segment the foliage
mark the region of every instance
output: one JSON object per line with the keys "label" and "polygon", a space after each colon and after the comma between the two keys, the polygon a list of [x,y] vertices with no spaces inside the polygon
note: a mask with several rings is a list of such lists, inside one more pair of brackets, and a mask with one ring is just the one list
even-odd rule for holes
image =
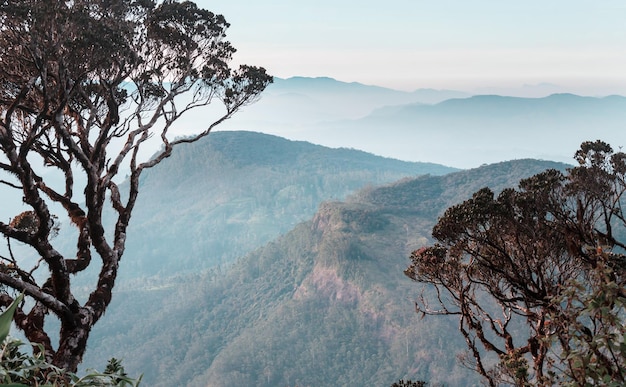
{"label": "foliage", "polygon": [[8,384],[14,386],[58,386],[65,385],[77,387],[100,386],[112,386],[127,387],[138,386],[141,378],[134,380],[127,376],[120,361],[114,358],[110,359],[103,374],[93,371],[82,377],[54,366],[45,360],[42,347],[38,353],[31,355],[24,353],[20,349],[24,344],[19,340],[8,336],[13,316],[18,305],[23,300],[23,295],[19,295],[14,301],[0,316],[0,342],[2,342],[2,349],[0,353],[0,383],[4,385]]}
{"label": "foliage", "polygon": [[603,252],[598,258],[598,265],[590,273],[590,281],[571,280],[560,296],[554,299],[555,303],[568,306],[560,314],[553,314],[553,323],[570,339],[564,346],[561,358],[565,359],[565,367],[560,371],[566,375],[564,384],[574,386],[589,386],[593,385],[616,386],[623,386],[626,375],[626,292],[623,278],[624,264],[622,256],[618,257],[623,262],[619,262],[622,279],[616,280],[616,269],[610,266],[616,263],[611,253]]}
{"label": "foliage", "polygon": [[138,386],[142,378],[134,379],[127,376],[120,361],[114,358],[110,359],[103,373],[90,369],[83,377],[57,367],[46,361],[43,355],[43,351],[33,355],[26,353],[21,348],[26,345],[19,340],[9,337],[2,344],[0,363],[0,383],[15,386],[57,386],[90,387],[94,386],[109,387],[129,387]]}
{"label": "foliage", "polygon": [[[8,223],[0,222],[0,231],[7,240],[6,252],[0,253],[0,283],[27,295],[34,302],[20,305],[15,315],[16,325],[35,346],[36,353],[43,349],[46,361],[69,371],[75,371],[82,358],[91,329],[103,315],[111,300],[120,262],[125,249],[127,230],[139,191],[139,178],[143,171],[153,167],[169,156],[177,145],[193,142],[208,135],[214,127],[230,117],[243,106],[253,102],[272,79],[260,68],[243,65],[233,70],[228,65],[235,50],[225,38],[227,23],[223,16],[198,8],[193,2],[134,0],[93,1],[7,0],[0,4],[0,187],[22,197],[23,210]],[[220,100],[223,110],[196,134],[181,137],[176,122],[190,110],[206,106]],[[76,225],[74,253],[62,255],[51,239],[58,231],[57,219]],[[97,278],[85,302],[79,302],[72,286],[73,276],[97,265]],[[47,316],[60,319],[59,342],[55,349],[45,326]],[[16,258],[12,245],[28,246],[37,257],[36,263]],[[143,162],[142,148],[161,144],[161,149],[149,160]],[[101,217],[106,207],[116,215],[113,224],[108,230]],[[128,173],[128,182],[123,193],[117,183],[122,172]],[[9,292],[0,293],[0,305],[8,306],[13,300]]]}
{"label": "foliage", "polygon": [[23,299],[23,294],[20,294],[0,315],[0,342],[4,342],[9,334],[13,317],[16,309]]}
{"label": "foliage", "polygon": [[450,315],[459,317],[459,329],[465,339],[470,353],[464,360],[492,386],[505,383],[521,386],[571,382],[580,385],[597,381],[623,384],[624,314],[623,308],[626,267],[624,263],[624,242],[620,241],[626,222],[622,209],[623,196],[626,191],[626,154],[613,152],[608,144],[598,141],[583,143],[576,156],[579,165],[565,174],[555,170],[548,170],[520,182],[518,190],[505,189],[497,196],[488,188],[481,189],[470,199],[447,210],[433,229],[433,235],[440,243],[412,252],[412,263],[404,273],[415,281],[436,287],[436,297],[421,297],[415,308],[423,315]]}

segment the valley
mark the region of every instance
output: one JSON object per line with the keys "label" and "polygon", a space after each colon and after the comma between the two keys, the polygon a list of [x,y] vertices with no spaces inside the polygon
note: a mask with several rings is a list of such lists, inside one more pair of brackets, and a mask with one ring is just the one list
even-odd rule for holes
{"label": "valley", "polygon": [[[207,222],[194,222],[192,216],[183,222],[185,231],[173,238],[166,234],[179,232],[175,221],[154,229],[155,238],[146,243],[141,236],[148,235],[147,220],[142,221],[139,235],[130,235],[129,252],[135,244],[151,246],[151,250],[142,251],[148,271],[131,260],[140,253],[130,254],[112,305],[104,320],[95,328],[84,367],[95,367],[111,356],[123,359],[129,373],[144,373],[145,383],[156,386],[178,384],[196,386],[256,385],[260,386],[297,385],[390,385],[401,378],[422,379],[453,386],[473,380],[478,384],[476,376],[458,364],[456,357],[463,349],[462,337],[455,335],[455,322],[448,320],[420,320],[413,310],[413,301],[421,290],[403,275],[410,252],[430,241],[430,229],[445,208],[468,197],[478,188],[487,185],[497,190],[514,185],[521,178],[549,168],[566,168],[563,164],[531,160],[522,160],[440,175],[409,175],[395,182],[361,189],[341,200],[329,198],[279,236],[256,241],[258,247],[227,264],[211,264],[190,253],[179,254],[191,240],[173,248],[188,235],[202,235]],[[236,247],[246,236],[234,230],[255,226],[261,214],[271,214],[271,209],[225,206],[222,212],[240,220],[236,227],[219,232],[217,225],[211,237]],[[190,157],[181,155],[173,164],[157,170],[145,182],[151,184],[194,173],[183,171]],[[203,179],[191,178],[184,189],[191,198],[194,191],[206,192],[207,186]],[[265,137],[258,134],[233,132],[223,139],[218,132],[214,140],[255,138],[258,145]],[[261,162],[245,163],[248,153],[229,152],[230,164],[265,165]],[[290,148],[310,145],[265,138],[281,144],[279,155],[290,154]],[[229,183],[235,186],[246,183],[251,175],[230,175]],[[172,259],[162,261],[148,252],[161,250],[169,252]],[[280,161],[274,159],[264,164],[275,171]],[[260,224],[272,224],[280,216],[272,215]],[[207,219],[198,206],[196,218]],[[254,194],[262,198],[265,192],[257,187]],[[151,212],[153,217],[163,217],[161,212]],[[219,162],[213,162],[211,169],[218,169]]]}

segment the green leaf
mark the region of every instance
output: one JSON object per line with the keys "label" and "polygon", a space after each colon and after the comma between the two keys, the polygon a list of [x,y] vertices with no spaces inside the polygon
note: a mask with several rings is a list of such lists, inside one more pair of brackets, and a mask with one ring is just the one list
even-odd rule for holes
{"label": "green leaf", "polygon": [[11,304],[0,316],[0,342],[4,342],[5,339],[8,335],[10,331],[12,321],[14,313],[19,303],[23,300],[24,295],[22,292]]}

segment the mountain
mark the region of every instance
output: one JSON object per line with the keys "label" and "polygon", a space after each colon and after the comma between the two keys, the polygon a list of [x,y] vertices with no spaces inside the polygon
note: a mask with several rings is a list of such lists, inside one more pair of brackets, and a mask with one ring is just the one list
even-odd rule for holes
{"label": "mountain", "polygon": [[466,93],[449,90],[419,89],[412,92],[408,92],[361,84],[356,82],[348,83],[325,77],[314,78],[302,77],[294,77],[286,79],[276,78],[273,84],[269,85],[258,102],[245,108],[222,127],[226,128],[255,130],[284,136],[289,133],[305,130],[307,126],[327,121],[362,118],[376,109],[387,106],[412,103],[429,104],[440,102],[446,99],[468,97]]}
{"label": "mountain", "polygon": [[[572,149],[577,149],[582,141],[601,139],[618,147],[626,144],[626,131],[622,130],[626,118],[626,96],[589,97],[570,94],[554,94],[538,98],[511,97],[495,95],[470,95],[454,91],[425,89],[406,92],[355,83],[340,82],[330,78],[295,78],[279,79],[266,90],[258,102],[244,108],[220,127],[225,130],[253,130],[330,147],[351,147],[381,156],[410,161],[432,162],[465,169],[505,160],[529,158],[571,162]],[[207,119],[199,112],[192,112],[182,124],[192,129]]]}
{"label": "mountain", "polygon": [[[403,275],[410,252],[428,242],[431,228],[446,208],[467,198],[482,186],[489,186],[496,190],[515,185],[520,179],[550,168],[565,169],[563,164],[532,160],[517,160],[444,175],[407,178],[386,186],[367,188],[343,201],[329,201],[320,206],[314,216],[266,245],[244,256],[226,270],[216,268],[162,280],[157,278],[126,281],[118,287],[111,308],[93,332],[84,367],[103,365],[107,357],[123,358],[129,375],[144,373],[144,383],[151,386],[185,385],[190,386],[388,386],[401,378],[422,379],[451,386],[478,385],[477,377],[457,363],[456,356],[465,347],[453,320],[433,317],[420,320],[413,310],[413,300],[423,291]],[[191,222],[183,225],[191,232],[202,224]],[[160,242],[169,251],[175,250],[167,240]]]}
{"label": "mountain", "polygon": [[409,104],[381,108],[360,119],[324,123],[299,138],[328,146],[336,146],[350,142],[353,147],[380,155],[407,160],[425,160],[465,168],[475,167],[482,164],[521,158],[532,158],[571,162],[572,149],[577,149],[582,141],[601,139],[617,147],[626,144],[626,133],[623,129],[626,121],[626,97],[614,96],[600,98],[579,96],[570,94],[556,94],[542,98],[525,98],[488,95],[446,100],[435,105]]}
{"label": "mountain", "polygon": [[[495,95],[471,95],[456,91],[420,89],[412,93],[361,84],[340,82],[330,78],[314,78],[296,77],[287,79],[277,79],[254,105],[246,107],[221,127],[230,130],[252,130],[331,147],[351,147],[378,155],[409,161],[427,161],[466,169],[504,160],[530,158],[571,162],[571,149],[577,149],[582,141],[601,139],[617,146],[626,145],[626,131],[622,130],[626,118],[626,96],[591,97],[568,94],[554,94],[537,98],[510,97]],[[189,125],[203,122],[201,117],[196,117]]]}
{"label": "mountain", "polygon": [[[156,275],[161,277],[184,272],[194,272],[220,265],[228,265],[237,258],[275,238],[313,215],[322,201],[342,198],[365,186],[387,183],[406,177],[427,174],[439,175],[456,170],[444,166],[425,163],[412,163],[383,158],[352,149],[332,149],[304,142],[298,142],[260,133],[238,131],[214,132],[205,139],[176,149],[172,155],[156,167],[145,171],[140,182],[140,193],[128,231],[128,240],[120,274],[121,278],[146,277]],[[69,255],[76,241],[68,239],[65,245]]]}

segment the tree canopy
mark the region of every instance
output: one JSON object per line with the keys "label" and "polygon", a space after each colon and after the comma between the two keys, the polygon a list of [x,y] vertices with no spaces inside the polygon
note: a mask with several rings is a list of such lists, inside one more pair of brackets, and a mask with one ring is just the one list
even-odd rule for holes
{"label": "tree canopy", "polygon": [[417,311],[424,315],[454,315],[459,317],[459,329],[467,343],[470,355],[463,359],[492,386],[504,383],[522,386],[533,385],[604,383],[622,385],[626,377],[626,333],[624,309],[626,302],[625,220],[622,206],[626,189],[626,154],[614,150],[603,141],[584,142],[574,156],[579,164],[565,173],[549,170],[521,181],[518,189],[505,189],[497,195],[488,188],[481,189],[470,199],[446,210],[432,231],[437,243],[413,252],[405,274],[417,282],[435,287],[435,297],[422,296],[416,304]]}
{"label": "tree canopy", "polygon": [[[25,293],[33,302],[20,304],[15,316],[16,324],[31,342],[43,345],[46,360],[74,372],[82,358],[91,327],[101,318],[110,302],[126,240],[126,232],[137,198],[141,173],[169,156],[176,145],[197,141],[245,105],[253,102],[272,80],[263,68],[243,65],[236,69],[229,67],[235,50],[225,38],[228,25],[224,17],[198,7],[192,2],[137,0],[1,0],[0,6],[0,188],[22,197],[24,208],[18,210],[9,222],[0,222],[0,231],[6,239],[6,247],[0,258],[0,305],[8,306],[15,297],[14,291]],[[195,133],[185,137],[177,136],[176,120],[191,110],[204,107],[216,101],[223,105],[223,110]],[[54,245],[53,238],[63,220],[69,220],[77,227],[75,256],[64,256]],[[74,275],[93,265],[99,266],[99,275],[85,302],[79,302],[71,286]],[[44,324],[49,313],[61,320],[59,345],[54,347]],[[16,242],[29,247],[41,259],[31,264],[14,255],[12,247]],[[152,138],[160,141],[161,147],[152,158],[143,161],[140,151]],[[113,230],[107,230],[101,218],[107,206],[116,215]],[[128,175],[127,192],[120,192],[120,174]]]}

